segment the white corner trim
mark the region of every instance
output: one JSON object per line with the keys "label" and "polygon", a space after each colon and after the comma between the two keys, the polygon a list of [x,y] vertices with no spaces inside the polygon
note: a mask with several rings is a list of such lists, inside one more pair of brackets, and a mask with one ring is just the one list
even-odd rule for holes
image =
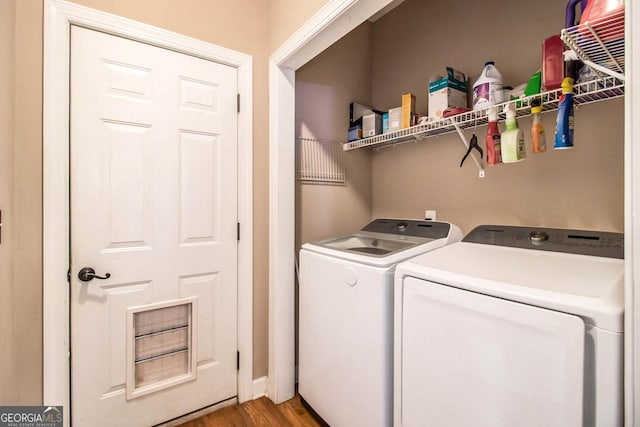
{"label": "white corner trim", "polygon": [[640,307],[640,261],[637,255],[640,251],[640,151],[634,143],[640,137],[640,127],[636,119],[640,109],[640,29],[640,8],[636,2],[626,2],[626,25],[625,55],[626,59],[625,100],[625,335],[625,371],[624,375],[625,387],[625,425],[630,426],[637,425],[640,412]]}
{"label": "white corner trim", "polygon": [[334,21],[348,9],[352,5],[359,0],[330,0],[313,16],[275,51],[271,54],[271,60],[278,66],[284,66],[295,70],[304,64],[295,67],[291,64],[286,63],[293,56],[301,53],[302,48],[308,43],[318,36]]}
{"label": "white corner trim", "polygon": [[264,376],[253,380],[253,391],[252,395],[254,400],[262,397],[266,396],[267,391],[268,377]]}
{"label": "white corner trim", "polygon": [[240,354],[240,368],[238,372],[238,399],[240,403],[252,399],[251,385],[253,380],[253,187],[253,62],[252,57],[246,55],[244,61],[238,65],[238,92],[242,98],[238,120],[238,220],[241,225],[241,236],[238,246],[238,332],[238,350]]}
{"label": "white corner trim", "polygon": [[293,397],[295,393],[295,331],[294,254],[295,247],[294,230],[295,226],[294,159],[294,140],[295,103],[294,84],[295,72],[289,69],[278,67],[270,60],[269,69],[269,196],[269,348],[268,374],[269,380],[268,397],[276,403],[280,403]]}
{"label": "white corner trim", "polygon": [[[69,180],[68,107],[69,80],[68,53],[69,30],[65,16],[59,13],[52,1],[46,0],[44,7],[43,94],[43,405],[63,405],[68,413],[70,407],[69,384],[69,290],[66,278],[69,261],[69,212],[68,208],[69,192]],[[64,425],[69,426],[69,419],[65,416]]]}
{"label": "white corner trim", "polygon": [[391,4],[395,0],[330,0],[280,47],[271,54],[271,59],[277,66],[297,70],[345,35],[381,10]]}
{"label": "white corner trim", "polygon": [[331,0],[270,56],[269,67],[269,339],[268,397],[276,403],[280,403],[293,397],[295,392],[295,322],[294,314],[295,202],[295,172],[294,168],[295,138],[295,71],[343,36],[389,4],[394,0]]}
{"label": "white corner trim", "polygon": [[[238,377],[238,401],[243,402],[253,398],[253,330],[252,326],[253,304],[253,100],[253,65],[251,56],[134,21],[61,0],[45,0],[44,7],[43,148],[43,403],[47,405],[63,405],[68,414],[70,409],[69,326],[69,296],[66,278],[69,261],[69,160],[69,67],[70,25],[76,25],[151,44],[237,68],[238,76],[238,90],[244,106],[238,116],[238,218],[242,226],[242,238],[238,246],[238,345],[241,361]],[[69,426],[69,417],[65,417],[65,426]]]}

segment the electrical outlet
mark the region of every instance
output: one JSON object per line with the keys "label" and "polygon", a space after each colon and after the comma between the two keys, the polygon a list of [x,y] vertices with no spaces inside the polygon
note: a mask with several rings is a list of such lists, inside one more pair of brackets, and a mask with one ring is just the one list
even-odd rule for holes
{"label": "electrical outlet", "polygon": [[436,221],[436,210],[425,210],[425,220]]}

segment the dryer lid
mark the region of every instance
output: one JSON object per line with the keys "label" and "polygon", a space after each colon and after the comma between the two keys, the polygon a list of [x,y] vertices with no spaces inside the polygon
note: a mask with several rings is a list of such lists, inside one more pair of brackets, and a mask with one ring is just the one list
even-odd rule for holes
{"label": "dryer lid", "polygon": [[624,288],[624,261],[620,259],[508,247],[467,242],[462,241],[406,261],[397,267],[396,278],[400,280],[405,276],[409,276],[513,301],[581,316],[586,323],[605,329],[618,332],[623,332]]}

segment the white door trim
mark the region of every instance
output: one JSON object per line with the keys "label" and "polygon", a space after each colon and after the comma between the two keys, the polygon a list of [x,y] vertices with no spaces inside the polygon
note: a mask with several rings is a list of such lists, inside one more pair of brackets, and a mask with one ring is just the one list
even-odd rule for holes
{"label": "white door trim", "polygon": [[634,426],[640,412],[640,362],[637,357],[640,353],[640,288],[640,260],[637,255],[640,251],[640,151],[634,143],[640,138],[640,127],[636,121],[640,108],[640,55],[638,49],[640,45],[640,9],[635,2],[626,2],[626,21],[625,62],[626,66],[625,91],[625,244],[625,374],[625,425]]}
{"label": "white door trim", "polygon": [[295,202],[294,188],[295,182],[294,163],[295,139],[295,71],[363,22],[395,0],[329,0],[316,14],[271,55],[269,65],[269,259],[269,344],[268,395],[276,404],[292,398],[295,392],[295,320],[294,316]]}
{"label": "white door trim", "polygon": [[[69,407],[69,291],[66,279],[69,262],[69,67],[70,25],[77,25],[165,48],[237,68],[238,76],[238,90],[244,106],[238,116],[238,218],[242,226],[242,237],[238,246],[238,349],[240,353],[240,368],[238,374],[238,401],[243,402],[252,398],[253,383],[252,310],[253,300],[253,164],[252,57],[241,53],[124,18],[60,0],[45,0],[44,11],[43,143],[43,403],[47,405],[63,405],[68,415]],[[65,417],[66,426],[70,417]]]}

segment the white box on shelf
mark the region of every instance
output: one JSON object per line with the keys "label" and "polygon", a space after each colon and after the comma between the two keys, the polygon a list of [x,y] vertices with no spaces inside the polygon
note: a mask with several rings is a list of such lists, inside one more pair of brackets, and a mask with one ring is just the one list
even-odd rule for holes
{"label": "white box on shelf", "polygon": [[389,131],[394,131],[402,129],[401,128],[402,112],[402,108],[401,106],[399,107],[393,108],[389,110]]}
{"label": "white box on shelf", "polygon": [[433,76],[429,84],[428,105],[428,114],[430,118],[435,120],[441,119],[444,111],[450,107],[468,107],[468,97],[467,92],[468,88],[466,75],[450,67],[447,67],[447,76]]}
{"label": "white box on shelf", "polygon": [[380,114],[376,113],[372,113],[363,116],[363,136],[364,138],[373,136],[378,135],[382,133],[382,119]]}

